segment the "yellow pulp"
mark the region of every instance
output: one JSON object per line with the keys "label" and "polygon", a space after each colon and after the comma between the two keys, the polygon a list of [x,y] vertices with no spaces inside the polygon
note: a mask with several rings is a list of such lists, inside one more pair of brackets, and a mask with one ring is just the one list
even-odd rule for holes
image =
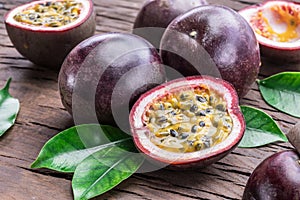
{"label": "yellow pulp", "polygon": [[58,1],[48,2],[37,4],[22,11],[16,14],[14,18],[16,21],[35,26],[54,27],[60,27],[70,23],[78,19],[82,8],[82,3],[70,0],[63,1]]}
{"label": "yellow pulp", "polygon": [[215,92],[208,89],[206,85],[201,85],[182,91],[177,91],[171,92],[154,100],[148,107],[145,113],[146,120],[144,122],[151,132],[150,139],[157,146],[165,150],[173,152],[192,152],[211,147],[225,140],[230,133],[232,129],[233,122],[228,112],[226,103],[222,97]]}
{"label": "yellow pulp", "polygon": [[264,16],[262,11],[259,11],[255,17],[254,21],[255,25],[255,32],[265,37],[274,41],[283,42],[288,42],[293,41],[293,40],[298,38],[299,36],[297,32],[297,28],[300,21],[300,13],[298,16],[299,11],[295,9],[291,8],[287,6],[274,6],[270,8],[272,12],[274,12],[278,18],[278,20],[277,18],[278,23],[285,23],[287,27],[285,32],[281,33],[279,33],[275,31],[274,30],[270,24],[269,20]]}

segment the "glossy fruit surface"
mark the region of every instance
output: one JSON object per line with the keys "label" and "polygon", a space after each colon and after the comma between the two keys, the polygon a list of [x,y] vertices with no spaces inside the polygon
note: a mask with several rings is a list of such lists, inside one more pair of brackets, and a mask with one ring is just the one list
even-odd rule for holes
{"label": "glossy fruit surface", "polygon": [[246,186],[243,197],[243,200],[296,200],[300,199],[300,160],[299,156],[296,152],[291,150],[280,152],[273,155],[266,159],[254,170],[249,179]]}
{"label": "glossy fruit surface", "polygon": [[254,33],[247,21],[232,9],[222,6],[218,6],[208,5],[195,8],[176,18],[171,22],[164,34],[160,46],[162,59],[165,64],[175,69],[183,75],[188,76],[200,74],[204,75],[206,74],[221,78],[233,84],[240,98],[245,96],[256,79],[260,68],[260,59],[259,46]]}
{"label": "glossy fruit surface", "polygon": [[84,118],[85,114],[89,118],[95,114],[100,124],[116,124],[115,117],[128,121],[129,107],[142,93],[155,86],[165,82],[165,74],[163,65],[161,65],[161,60],[156,50],[152,45],[142,38],[131,34],[119,33],[107,33],[109,34],[97,35],[83,41],[74,48],[66,58],[62,66],[59,76],[59,86],[62,102],[67,110],[74,115]]}
{"label": "glossy fruit surface", "polygon": [[[138,35],[142,36],[142,37],[147,39],[152,43],[158,48],[161,37],[165,29],[173,19],[187,11],[193,8],[207,4],[206,0],[184,0],[186,1],[178,0],[148,0],[143,6],[138,14],[134,23],[134,28],[133,32]],[[151,27],[156,27],[157,29],[149,28]]]}
{"label": "glossy fruit surface", "polygon": [[[163,165],[176,169],[181,168],[185,168],[204,167],[213,163],[224,157],[236,147],[244,134],[245,126],[243,116],[238,105],[238,97],[233,87],[225,81],[220,79],[207,76],[192,76],[190,77],[177,79],[156,87],[142,95],[134,105],[130,113],[130,121],[131,131],[137,148],[156,164]],[[190,127],[191,123],[196,124]],[[216,105],[214,99],[218,102]],[[224,130],[230,130],[229,133]],[[154,112],[158,115],[153,115]]]}
{"label": "glossy fruit surface", "polygon": [[238,12],[249,22],[249,23],[255,32],[257,39],[260,43],[262,56],[269,58],[269,60],[277,62],[300,62],[300,41],[299,43],[300,35],[300,22],[298,18],[300,11],[300,6],[298,3],[283,1],[268,1],[263,4],[247,7]]}
{"label": "glossy fruit surface", "polygon": [[[7,31],[11,41],[19,53],[34,63],[38,65],[54,68],[59,68],[64,59],[71,50],[74,47],[83,40],[93,35],[95,30],[95,18],[93,4],[91,0],[74,0],[70,1],[58,0],[40,0],[25,4],[15,8],[8,12],[5,17],[5,23]],[[55,10],[56,6],[67,11],[64,13],[57,13],[59,9]],[[70,17],[78,15],[74,20]],[[58,18],[54,17],[58,15],[62,16]],[[48,16],[43,13],[49,13],[49,16]],[[68,9],[73,11],[69,12]]]}

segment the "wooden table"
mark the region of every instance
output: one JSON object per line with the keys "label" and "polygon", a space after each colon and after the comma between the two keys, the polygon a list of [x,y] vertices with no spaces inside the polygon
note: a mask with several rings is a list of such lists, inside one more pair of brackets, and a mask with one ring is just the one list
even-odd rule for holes
{"label": "wooden table", "polygon": [[[15,199],[19,200],[32,199],[40,200],[49,199],[63,200],[72,199],[71,180],[71,175],[59,173],[49,170],[32,170],[29,166],[34,161],[45,142],[59,132],[73,125],[72,118],[62,106],[59,95],[57,81],[57,71],[36,66],[20,55],[12,45],[7,35],[3,21],[3,15],[14,6],[21,4],[29,0],[0,0],[0,86],[4,85],[8,77],[12,77],[11,91],[12,95],[21,101],[21,109],[15,125],[0,140],[0,200],[6,200]],[[278,143],[259,148],[249,149],[237,149],[229,155],[215,164],[204,169],[187,172],[176,172],[163,169],[155,172],[134,175],[114,189],[96,199],[170,199],[174,200],[205,199],[215,200],[228,199],[241,199],[245,184],[252,171],[263,159],[276,152],[291,148],[289,144]],[[97,33],[113,32],[130,32],[136,15],[143,2],[142,0],[94,0],[97,16]],[[292,125],[296,123],[297,119],[281,113],[267,105],[262,99],[255,83],[252,89],[244,99],[242,99],[241,104],[248,104],[264,110],[273,117],[284,131],[288,130]],[[274,66],[264,61],[261,69],[260,78],[266,77],[272,74],[283,71],[300,71],[300,65],[286,65]],[[213,4],[217,3],[225,5],[237,10],[254,3],[262,2],[258,0],[209,0]]]}

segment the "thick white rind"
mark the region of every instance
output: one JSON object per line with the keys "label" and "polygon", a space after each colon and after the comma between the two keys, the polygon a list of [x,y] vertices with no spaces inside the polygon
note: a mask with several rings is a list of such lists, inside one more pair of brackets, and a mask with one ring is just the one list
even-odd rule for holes
{"label": "thick white rind", "polygon": [[[237,102],[233,102],[232,91],[230,91],[228,87],[224,86],[223,81],[222,82],[218,79],[213,80],[202,78],[204,79],[194,79],[183,81],[179,81],[171,84],[172,88],[169,87],[168,83],[156,90],[149,94],[145,98],[141,98],[134,107],[131,122],[131,127],[135,129],[133,131],[134,139],[138,147],[143,147],[140,150],[156,160],[161,161],[165,163],[178,164],[183,164],[191,162],[195,162],[198,160],[204,160],[210,157],[216,156],[221,153],[225,152],[229,150],[237,144],[237,140],[243,135],[244,130],[244,124],[241,124],[240,119],[234,113],[237,107],[233,105],[238,103]],[[142,120],[144,113],[145,109],[149,103],[159,95],[164,94],[171,89],[175,91],[177,87],[187,86],[187,90],[189,85],[198,85],[200,84],[204,84],[208,86],[210,90],[214,90],[220,92],[223,97],[228,105],[228,111],[234,122],[233,126],[232,131],[228,137],[222,142],[217,145],[210,148],[195,152],[189,153],[175,153],[161,149],[151,142],[147,134],[149,130],[145,127]]]}
{"label": "thick white rind", "polygon": [[[9,12],[5,18],[6,18],[6,23],[16,27],[22,28],[34,31],[41,31],[45,32],[46,31],[55,32],[59,32],[70,29],[75,28],[73,27],[78,26],[86,21],[86,18],[88,18],[91,12],[91,9],[93,9],[93,6],[90,0],[74,0],[74,1],[82,4],[82,8],[78,19],[66,25],[59,27],[51,27],[37,26],[29,25],[25,23],[19,22],[14,19],[14,16],[18,13],[28,8],[40,3],[43,3],[48,2],[44,0],[40,1],[34,1],[17,7],[13,9]],[[54,0],[48,0],[50,2]],[[59,1],[64,1],[62,0],[56,0]]]}
{"label": "thick white rind", "polygon": [[[250,25],[252,28],[253,26],[250,22],[251,19],[253,15],[257,13],[258,11],[263,9],[267,9],[275,5],[290,5],[294,7],[299,7],[300,10],[300,5],[292,2],[278,1],[269,1],[259,6],[251,6],[240,11],[239,10],[239,14],[243,16],[247,21]],[[296,41],[292,42],[277,42],[264,37],[254,31],[258,41],[262,45],[275,48],[278,49],[285,49],[287,50],[300,49],[300,39]],[[300,24],[299,24],[297,29],[300,30]]]}

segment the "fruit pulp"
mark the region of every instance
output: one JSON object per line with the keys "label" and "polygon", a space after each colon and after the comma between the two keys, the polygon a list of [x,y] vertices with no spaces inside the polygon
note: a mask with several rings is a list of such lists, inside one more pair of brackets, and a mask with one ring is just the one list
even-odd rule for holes
{"label": "fruit pulp", "polygon": [[41,3],[35,5],[27,8],[16,14],[14,18],[16,21],[35,26],[54,27],[60,27],[64,25],[68,24],[78,19],[82,8],[82,3],[70,0],[64,1],[57,1]]}
{"label": "fruit pulp", "polygon": [[221,95],[214,91],[209,89],[207,85],[202,84],[192,86],[189,88],[181,89],[177,89],[168,93],[158,97],[148,104],[147,108],[144,114],[144,123],[150,131],[150,139],[152,143],[165,150],[173,152],[193,152],[211,147],[221,142],[226,139],[232,130],[233,122],[227,110],[227,106]]}
{"label": "fruit pulp", "polygon": [[278,42],[292,42],[300,39],[299,33],[300,33],[298,25],[300,24],[300,10],[298,7],[294,7],[285,5],[272,5],[272,6],[258,10],[251,18],[250,22],[253,26],[256,33],[268,39]]}

